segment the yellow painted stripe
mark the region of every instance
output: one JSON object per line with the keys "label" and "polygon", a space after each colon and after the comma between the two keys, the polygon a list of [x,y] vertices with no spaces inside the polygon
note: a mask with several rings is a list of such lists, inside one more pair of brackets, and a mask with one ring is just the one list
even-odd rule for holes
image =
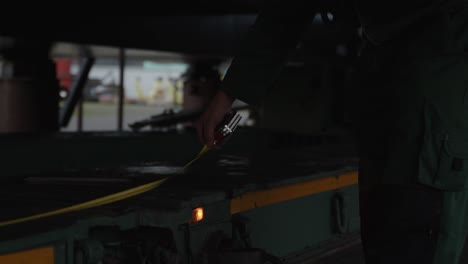
{"label": "yellow painted stripe", "polygon": [[48,248],[43,248],[26,251],[19,252],[5,255],[0,255],[0,263],[11,264],[32,264],[30,263],[39,264],[54,264],[54,247],[46,247]]}
{"label": "yellow painted stripe", "polygon": [[354,171],[340,175],[293,184],[272,189],[249,192],[242,195],[231,200],[231,214],[239,213],[244,211],[285,201],[310,195],[328,191],[356,184],[358,183],[358,172]]}

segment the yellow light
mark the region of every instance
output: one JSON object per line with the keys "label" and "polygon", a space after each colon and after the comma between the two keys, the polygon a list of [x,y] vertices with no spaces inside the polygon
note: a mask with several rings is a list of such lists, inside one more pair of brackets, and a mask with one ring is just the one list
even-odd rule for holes
{"label": "yellow light", "polygon": [[202,207],[198,207],[193,210],[192,217],[192,222],[194,223],[202,221],[204,217],[204,209]]}

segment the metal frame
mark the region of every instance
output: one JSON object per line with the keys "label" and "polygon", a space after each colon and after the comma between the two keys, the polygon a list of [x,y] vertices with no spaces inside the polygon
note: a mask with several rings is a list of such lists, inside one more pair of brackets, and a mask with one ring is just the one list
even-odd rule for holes
{"label": "metal frame", "polygon": [[82,92],[88,79],[89,73],[96,59],[92,57],[87,57],[82,60],[79,75],[78,73],[78,78],[74,81],[69,97],[65,103],[65,104],[61,110],[60,115],[59,123],[62,128],[68,126],[74,110],[77,104],[82,96]]}

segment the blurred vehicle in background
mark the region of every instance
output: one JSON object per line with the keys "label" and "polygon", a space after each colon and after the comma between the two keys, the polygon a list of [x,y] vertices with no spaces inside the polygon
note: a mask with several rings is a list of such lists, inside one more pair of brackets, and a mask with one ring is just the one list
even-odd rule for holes
{"label": "blurred vehicle in background", "polygon": [[[111,72],[110,72],[101,79],[89,78],[84,89],[83,94],[83,99],[86,101],[92,101],[96,102],[100,101],[107,102],[113,102],[116,100],[118,92],[118,85]],[[71,74],[72,58],[55,58],[56,72],[56,76],[60,86],[59,95],[61,100],[67,99],[69,95],[72,88],[73,80],[75,76]]]}
{"label": "blurred vehicle in background", "polygon": [[119,87],[117,82],[114,78],[111,71],[101,79],[97,79],[89,78],[84,90],[83,97],[85,101],[106,102],[116,102],[117,100]]}
{"label": "blurred vehicle in background", "polygon": [[71,67],[72,61],[71,59],[67,58],[57,58],[55,60],[57,79],[59,82],[60,88],[59,95],[61,100],[66,99],[69,95],[72,83]]}

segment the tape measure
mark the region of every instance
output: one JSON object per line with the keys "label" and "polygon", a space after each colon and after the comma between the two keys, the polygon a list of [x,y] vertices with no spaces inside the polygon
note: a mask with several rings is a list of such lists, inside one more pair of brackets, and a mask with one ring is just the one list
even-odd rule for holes
{"label": "tape measure", "polygon": [[[167,177],[162,179],[116,193],[92,200],[78,204],[56,210],[21,218],[0,222],[0,227],[4,227],[7,226],[31,221],[52,216],[88,209],[112,203],[130,198],[144,193],[154,189],[158,187],[171,177]],[[204,146],[197,156],[187,164],[183,167],[179,173],[181,173],[210,150],[207,146]]]}
{"label": "tape measure", "polygon": [[[158,187],[169,179],[171,177],[167,177],[162,179],[155,181],[136,187],[119,192],[99,198],[78,204],[56,210],[16,219],[0,222],[0,227],[3,227],[11,225],[35,220],[52,216],[88,209],[112,203],[130,198],[152,190]],[[214,137],[215,137],[215,145],[223,145],[226,141],[232,134],[236,128],[241,118],[239,114],[235,111],[230,111],[225,117],[216,129]],[[196,161],[209,151],[211,151],[209,147],[205,145],[196,157],[184,166],[178,174],[183,172]]]}

